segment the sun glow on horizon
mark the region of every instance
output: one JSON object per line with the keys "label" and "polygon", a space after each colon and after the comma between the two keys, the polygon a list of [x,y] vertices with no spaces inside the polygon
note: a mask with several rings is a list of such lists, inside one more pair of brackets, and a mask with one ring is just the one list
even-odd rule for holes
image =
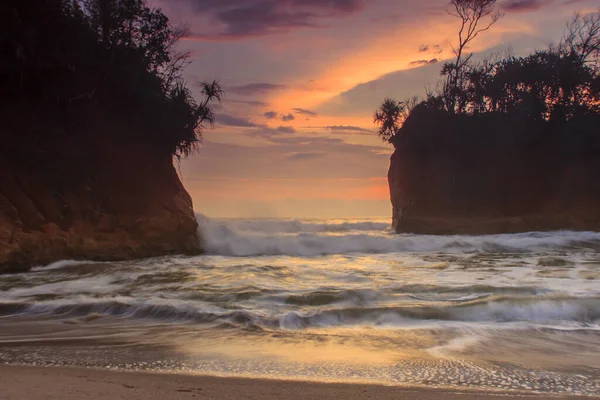
{"label": "sun glow on horizon", "polygon": [[[289,27],[278,33],[212,38],[194,36],[184,43],[184,50],[189,50],[199,58],[198,67],[191,67],[190,80],[208,76],[221,78],[226,88],[233,88],[218,111],[216,130],[205,132],[206,146],[197,156],[183,163],[183,176],[196,202],[221,214],[236,207],[231,204],[260,203],[291,212],[290,201],[310,214],[319,207],[319,199],[328,202],[366,202],[363,207],[375,207],[377,215],[387,214],[390,208],[389,193],[385,179],[393,149],[379,140],[373,120],[373,113],[385,96],[401,100],[416,94],[424,95],[427,87],[433,88],[441,79],[439,73],[443,63],[453,58],[451,43],[456,41],[458,21],[444,11],[444,1],[433,5],[404,4],[401,12],[387,12],[390,4],[375,1],[359,13],[313,27]],[[510,13],[489,31],[477,38],[468,50],[482,56],[491,51],[519,54],[543,47],[560,36],[563,23],[574,10],[565,3],[541,12],[534,11]],[[348,184],[345,178],[355,178],[354,184]],[[348,207],[351,213],[359,212],[357,207]],[[367,209],[361,214],[372,214]],[[370,201],[380,202],[376,207]],[[372,179],[382,179],[377,184]]]}

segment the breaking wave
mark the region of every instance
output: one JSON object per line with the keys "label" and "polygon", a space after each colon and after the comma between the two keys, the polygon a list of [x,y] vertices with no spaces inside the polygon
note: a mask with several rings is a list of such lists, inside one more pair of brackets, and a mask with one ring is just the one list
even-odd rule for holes
{"label": "breaking wave", "polygon": [[32,303],[18,302],[0,303],[0,316],[28,315],[33,316],[55,316],[63,318],[85,318],[93,314],[97,318],[104,316],[137,319],[149,319],[173,323],[200,323],[223,322],[269,329],[304,329],[314,327],[353,326],[410,327],[417,323],[442,321],[446,322],[501,323],[525,322],[529,324],[554,325],[559,329],[563,323],[574,323],[596,330],[600,321],[600,298],[576,298],[567,296],[527,297],[501,297],[491,296],[470,299],[457,303],[448,303],[443,305],[348,307],[315,308],[309,311],[288,311],[278,314],[269,315],[257,310],[228,310],[205,303],[155,299],[142,301],[125,297],[106,299],[53,300]]}
{"label": "breaking wave", "polygon": [[402,252],[482,252],[503,253],[566,251],[600,251],[600,233],[563,231],[473,236],[461,235],[452,235],[442,236],[430,235],[394,234],[390,229],[388,223],[369,221],[345,221],[337,223],[324,223],[293,220],[214,220],[199,215],[198,219],[207,254],[238,257],[247,256],[291,256],[308,257],[324,255],[362,253],[379,254]]}
{"label": "breaking wave", "polygon": [[227,229],[247,233],[278,234],[309,233],[340,233],[362,231],[385,231],[390,229],[390,221],[378,220],[305,220],[263,219],[255,220],[241,219],[213,220],[199,214],[197,217],[200,224],[206,227],[214,228],[218,226],[222,229]]}

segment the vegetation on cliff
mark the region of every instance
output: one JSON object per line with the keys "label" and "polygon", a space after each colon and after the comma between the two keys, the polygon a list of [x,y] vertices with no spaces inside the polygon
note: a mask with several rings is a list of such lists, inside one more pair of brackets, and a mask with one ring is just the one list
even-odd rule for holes
{"label": "vegetation on cliff", "polygon": [[387,98],[375,113],[381,139],[395,146],[388,175],[393,213],[393,225],[396,231],[438,234],[481,234],[569,229],[576,230],[598,230],[600,226],[600,52],[600,13],[577,15],[567,24],[566,32],[559,44],[523,57],[510,57],[475,62],[472,54],[465,54],[469,42],[493,26],[504,15],[496,11],[496,0],[451,0],[453,12],[461,21],[457,44],[453,47],[455,59],[442,67],[442,82],[421,101],[413,99],[402,102]]}
{"label": "vegetation on cliff", "polygon": [[[472,148],[473,143],[493,145],[499,141],[516,145],[529,141],[556,139],[576,147],[582,153],[600,149],[600,139],[597,128],[600,121],[600,13],[575,16],[567,26],[566,34],[559,44],[524,57],[509,57],[495,61],[472,62],[472,54],[463,54],[467,43],[502,17],[494,8],[494,0],[452,0],[462,21],[458,45],[455,49],[456,60],[445,64],[441,70],[445,79],[438,90],[428,94],[426,99],[420,102],[401,102],[387,98],[375,114],[375,122],[380,125],[379,133],[384,141],[392,143],[396,148],[447,149],[451,147]],[[482,21],[486,16],[488,20],[472,26],[473,21]],[[493,127],[502,127],[501,137],[496,137],[499,130]],[[452,137],[444,138],[444,132],[452,133]],[[470,14],[460,6],[470,8]]]}
{"label": "vegetation on cliff", "polygon": [[222,92],[217,82],[199,84],[202,99],[195,99],[182,74],[187,63],[187,54],[176,52],[176,43],[187,31],[172,25],[160,10],[149,7],[144,0],[4,0],[0,5],[0,273],[24,271],[33,266],[64,259],[118,260],[174,254],[196,254],[202,251],[191,199],[182,184],[173,165],[173,159],[191,154],[200,141],[203,128],[213,123],[212,102],[220,100]]}
{"label": "vegetation on cliff", "polygon": [[6,0],[0,6],[0,103],[3,126],[0,130],[0,148],[10,157],[32,158],[36,152],[40,154],[72,135],[84,136],[88,133],[77,125],[82,116],[127,121],[128,129],[120,133],[132,140],[151,144],[175,156],[188,155],[200,141],[202,128],[207,124],[212,124],[214,115],[210,107],[211,101],[220,99],[222,92],[217,82],[202,84],[203,99],[196,101],[182,76],[182,70],[188,63],[186,54],[176,52],[175,45],[186,33],[185,29],[174,27],[160,10],[149,7],[144,0]]}

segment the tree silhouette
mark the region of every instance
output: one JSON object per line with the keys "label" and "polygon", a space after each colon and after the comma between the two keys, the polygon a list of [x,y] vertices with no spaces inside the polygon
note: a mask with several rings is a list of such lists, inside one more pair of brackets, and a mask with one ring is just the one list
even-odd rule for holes
{"label": "tree silhouette", "polygon": [[443,66],[442,74],[447,76],[446,83],[444,89],[444,95],[447,105],[447,109],[451,112],[455,112],[458,103],[460,112],[464,106],[459,98],[459,86],[461,82],[462,76],[474,53],[464,54],[468,45],[482,33],[488,30],[505,15],[502,12],[496,9],[496,0],[451,0],[451,11],[448,12],[461,20],[461,26],[458,35],[458,46],[451,46],[456,57],[454,63],[447,63]]}
{"label": "tree silhouette", "polygon": [[[88,113],[109,115],[111,119],[120,119],[132,125],[126,136],[143,135],[143,140],[170,151],[174,156],[189,155],[201,141],[202,129],[215,121],[211,103],[221,99],[222,91],[217,81],[200,86],[201,99],[197,102],[183,79],[183,70],[188,63],[188,54],[176,52],[176,42],[187,33],[185,28],[173,26],[160,10],[149,6],[145,0],[5,0],[0,3],[0,110],[5,125],[0,130],[0,148],[15,153],[17,148],[43,148],[70,135],[85,136],[87,132],[74,128],[77,116]],[[34,113],[36,109],[53,116],[52,121],[42,133],[33,129],[21,129],[12,131],[6,127],[12,123],[19,127],[18,115],[24,120],[23,114]]]}
{"label": "tree silhouette", "polygon": [[[558,46],[551,46],[524,57],[518,57],[507,55],[478,63],[471,62],[471,55],[464,56],[465,45],[480,33],[490,28],[502,15],[494,11],[494,1],[478,3],[481,7],[474,15],[466,13],[463,8],[457,8],[464,19],[459,37],[461,45],[456,50],[457,62],[443,66],[442,73],[448,77],[442,87],[427,94],[427,99],[415,106],[409,102],[400,102],[387,98],[375,113],[374,122],[380,125],[379,135],[385,141],[396,145],[400,135],[405,136],[406,131],[414,131],[414,126],[421,126],[425,137],[434,129],[426,128],[433,120],[454,121],[467,131],[477,129],[477,121],[498,119],[526,125],[531,124],[539,129],[547,124],[559,130],[570,124],[589,134],[600,116],[600,12],[582,16],[576,14],[568,24],[564,36]],[[490,18],[485,25],[474,22],[486,16]],[[410,118],[412,128],[404,130],[405,123]],[[466,2],[467,6],[473,7],[474,2]]]}
{"label": "tree silhouette", "polygon": [[582,63],[593,64],[597,67],[600,60],[600,13],[593,13],[583,16],[577,12],[572,19],[567,25],[566,33],[560,45],[563,51],[572,53],[577,56]]}
{"label": "tree silhouette", "polygon": [[378,132],[380,137],[389,144],[398,133],[406,116],[407,106],[403,103],[390,98],[386,98],[374,115],[374,123],[380,125],[380,128]]}

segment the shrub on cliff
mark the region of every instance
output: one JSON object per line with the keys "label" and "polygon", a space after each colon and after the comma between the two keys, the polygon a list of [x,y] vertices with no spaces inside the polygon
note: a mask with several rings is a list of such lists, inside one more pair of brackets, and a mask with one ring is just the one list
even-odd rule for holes
{"label": "shrub on cliff", "polygon": [[[159,9],[149,7],[144,0],[5,0],[0,6],[0,102],[4,124],[0,132],[0,145],[6,152],[33,151],[71,135],[83,136],[88,133],[77,128],[75,121],[83,115],[125,121],[129,129],[122,133],[130,140],[150,143],[178,156],[190,154],[201,139],[202,127],[214,121],[214,115],[210,107],[211,101],[221,99],[222,92],[217,82],[202,84],[203,99],[197,102],[183,80],[182,71],[187,64],[187,55],[175,52],[175,45],[187,30],[174,27]],[[31,128],[32,119],[44,121],[43,127]]]}

